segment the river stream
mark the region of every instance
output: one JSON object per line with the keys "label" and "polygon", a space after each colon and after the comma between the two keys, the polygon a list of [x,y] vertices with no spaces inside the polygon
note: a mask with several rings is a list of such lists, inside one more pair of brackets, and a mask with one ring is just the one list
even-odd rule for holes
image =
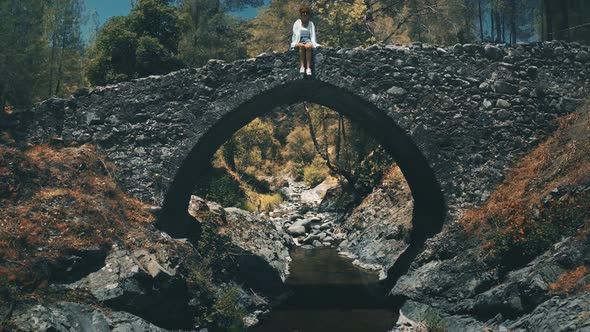
{"label": "river stream", "polygon": [[341,255],[333,248],[323,248],[305,249],[298,247],[291,251],[292,262],[290,275],[286,282],[294,293],[285,303],[274,309],[259,325],[250,328],[248,332],[326,332],[335,331],[344,332],[348,331],[379,332],[389,331],[395,324],[398,313],[388,306],[385,298],[386,290],[379,285],[377,273],[361,269],[352,264],[352,260]]}

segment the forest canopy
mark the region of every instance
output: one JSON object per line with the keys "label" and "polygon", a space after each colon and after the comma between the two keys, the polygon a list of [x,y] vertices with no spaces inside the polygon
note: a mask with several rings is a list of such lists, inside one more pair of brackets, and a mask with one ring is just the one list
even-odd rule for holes
{"label": "forest canopy", "polygon": [[[96,13],[88,12],[83,0],[1,0],[0,5],[0,110],[11,108],[28,108],[35,102],[55,96],[66,97],[80,87],[109,84],[146,76],[164,74],[181,68],[201,66],[212,58],[228,61],[255,56],[263,52],[286,51],[290,42],[292,24],[298,17],[299,0],[273,0],[263,7],[264,0],[135,0],[128,16],[111,17],[101,27]],[[364,47],[377,43],[409,43],[417,41],[440,44],[479,42],[506,43],[552,39],[573,40],[590,43],[590,4],[583,0],[354,0],[345,1],[319,0],[312,2],[312,16],[317,26],[320,43],[325,46]],[[241,19],[235,12],[248,6],[259,7],[258,15],[250,20]],[[81,32],[89,27],[91,31],[86,35]]]}

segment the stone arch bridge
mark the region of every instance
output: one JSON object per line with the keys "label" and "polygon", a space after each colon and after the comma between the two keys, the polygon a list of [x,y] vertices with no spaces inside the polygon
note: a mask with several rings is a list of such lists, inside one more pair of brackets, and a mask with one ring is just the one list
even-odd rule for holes
{"label": "stone arch bridge", "polygon": [[558,42],[520,44],[513,47],[467,44],[444,48],[418,43],[407,46],[372,46],[366,49],[320,48],[314,54],[315,74],[310,78],[299,76],[296,52],[262,54],[255,58],[227,63],[211,59],[203,68],[182,70],[163,76],[154,76],[109,86],[77,91],[69,100],[51,99],[20,115],[20,126],[32,142],[42,143],[59,136],[68,144],[96,143],[107,157],[117,166],[116,179],[131,195],[161,208],[159,227],[174,236],[184,237],[191,227],[179,214],[185,214],[195,177],[219,146],[235,132],[255,118],[281,105],[305,101],[325,105],[357,122],[375,136],[395,157],[409,184],[414,198],[414,238],[423,240],[439,231],[444,220],[453,220],[462,209],[482,203],[502,179],[505,170],[515,160],[551,134],[556,128],[555,118],[574,111],[577,104],[587,95],[590,76],[590,47]]}

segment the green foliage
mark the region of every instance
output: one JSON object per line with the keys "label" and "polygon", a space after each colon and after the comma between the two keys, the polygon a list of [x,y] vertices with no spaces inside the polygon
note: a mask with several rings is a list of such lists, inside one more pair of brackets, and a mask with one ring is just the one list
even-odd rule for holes
{"label": "green foliage", "polygon": [[267,52],[278,51],[283,52],[289,48],[291,41],[293,24],[299,17],[298,11],[302,3],[297,0],[283,0],[281,1],[271,1],[269,5],[260,11],[257,17],[247,23],[247,29],[249,36],[247,46],[247,53],[251,56],[255,56],[263,52]]}
{"label": "green foliage", "polygon": [[322,0],[314,2],[312,7],[318,14],[314,19],[318,27],[321,27],[321,40],[320,44],[328,46],[353,47],[361,46],[364,47],[371,45],[377,41],[367,26],[366,18],[367,8],[364,0],[341,1]]}
{"label": "green foliage", "polygon": [[421,321],[426,327],[428,332],[447,332],[447,325],[445,321],[436,310],[432,309],[428,309],[422,314]]}
{"label": "green foliage", "polygon": [[260,211],[272,211],[276,206],[280,204],[287,199],[286,195],[282,192],[278,192],[271,195],[267,195],[261,196],[260,201]]}
{"label": "green foliage", "polygon": [[335,175],[339,177],[348,188],[353,189],[357,189],[357,183],[359,179],[361,167],[364,161],[374,150],[378,148],[378,143],[361,128],[359,126],[333,111],[325,107],[318,105],[309,105],[309,120],[314,128],[310,130],[316,138],[318,154],[326,161],[326,164]]}
{"label": "green foliage", "polygon": [[272,122],[267,119],[257,118],[234,134],[234,135],[222,148],[221,154],[222,154],[227,166],[231,169],[231,163],[235,164],[235,169],[239,174],[246,173],[256,175],[272,175],[275,170],[272,166],[282,159],[280,153],[281,147],[280,143],[274,136],[274,130]]}
{"label": "green foliage", "polygon": [[44,39],[43,20],[44,22],[44,3],[36,0],[2,0],[0,4],[0,112],[7,105],[29,107],[34,99],[34,89],[40,82],[45,61],[47,43]]}
{"label": "green foliage", "polygon": [[158,39],[150,36],[142,36],[138,41],[135,57],[136,55],[136,71],[138,76],[147,76],[151,74],[163,74],[170,70],[178,68],[182,65],[181,64],[178,59],[175,58],[172,52],[161,44]]}
{"label": "green foliage", "polygon": [[385,173],[394,163],[393,159],[383,148],[379,147],[370,153],[361,163],[356,172],[358,178],[355,184],[355,188],[360,194],[365,195],[370,193],[382,180]]}
{"label": "green foliage", "polygon": [[178,44],[180,37],[180,20],[174,8],[166,0],[139,0],[127,17],[114,17],[108,20],[99,32],[95,42],[88,50],[87,71],[87,78],[93,85],[101,85],[123,81],[154,74],[163,74],[180,68],[182,64],[177,56]]}
{"label": "green foliage", "polygon": [[435,43],[448,45],[456,43],[465,43],[475,41],[475,8],[473,3],[462,0],[446,0],[439,2],[427,0],[425,1],[415,1],[408,4],[404,13],[405,17],[410,17],[407,27],[408,33],[411,40]]}
{"label": "green foliage", "polygon": [[[227,9],[218,1],[196,0],[182,0],[180,7],[180,16],[182,23],[182,36],[179,43],[179,56],[187,65],[192,67],[204,65],[209,59],[219,59],[227,61],[232,61],[237,59],[246,57],[246,50],[244,44],[246,37],[242,26],[242,22],[227,13]],[[230,5],[239,7],[243,1],[235,1]]]}
{"label": "green foliage", "polygon": [[[380,182],[386,169],[393,161],[364,130],[332,110],[311,103],[309,119],[301,104],[290,107],[290,120],[286,120],[286,115],[278,114],[274,119],[270,116],[256,119],[233,135],[217,152],[215,166],[226,167],[235,173],[234,178],[239,179],[248,196],[248,204],[241,205],[256,211],[262,194],[270,195],[274,189],[265,181],[260,181],[262,177],[276,176],[288,172],[298,181],[302,180],[312,187],[322,182],[330,173],[341,178],[348,187],[363,195],[369,193],[376,184]],[[310,120],[313,126],[318,145],[317,151],[308,124]],[[280,200],[263,198],[272,205]],[[329,159],[332,167],[328,167],[326,155]]]}
{"label": "green foliage", "polygon": [[241,180],[251,189],[257,192],[258,193],[267,194],[271,192],[270,183],[267,181],[263,179],[259,179],[255,176],[247,173],[242,173],[240,176],[240,180]]}
{"label": "green foliage", "polygon": [[323,159],[318,157],[313,160],[312,164],[304,169],[304,181],[306,185],[310,187],[314,187],[321,183],[325,179],[328,174],[328,170]]}
{"label": "green foliage", "polygon": [[231,280],[237,275],[235,256],[232,252],[234,248],[229,238],[219,233],[217,216],[207,211],[201,211],[198,216],[202,223],[202,231],[194,246],[196,250],[196,255],[192,256],[181,265],[183,269],[182,273],[186,276],[187,284],[191,297],[199,301],[193,313],[195,324],[201,327],[206,327],[212,331],[241,331],[242,325],[241,321],[245,311],[236,303],[239,298],[240,290]]}
{"label": "green foliage", "polygon": [[67,95],[84,84],[82,72],[83,66],[84,42],[82,36],[81,27],[84,23],[84,14],[85,8],[83,0],[53,0],[48,2],[45,12],[45,28],[48,41],[48,52],[44,75],[44,79],[47,83],[46,92],[42,93],[42,97],[49,97],[55,95],[62,97]]}
{"label": "green foliage", "polygon": [[141,37],[146,36],[151,37],[156,40],[164,48],[174,53],[177,51],[180,34],[180,20],[176,9],[172,4],[173,0],[139,0],[132,9],[131,14],[127,17],[130,30],[134,32]]}
{"label": "green foliage", "polygon": [[316,154],[308,129],[304,126],[298,126],[293,129],[286,139],[287,143],[283,151],[285,159],[291,160],[293,162],[300,165],[306,165],[312,162]]}
{"label": "green foliage", "polygon": [[214,314],[213,314],[215,325],[217,325],[222,331],[233,332],[245,331],[245,327],[243,322],[243,318],[246,314],[245,310],[238,303],[241,293],[241,289],[236,286],[231,286],[223,290],[214,304]]}
{"label": "green foliage", "polygon": [[294,161],[296,162],[291,162],[289,165],[290,174],[294,179],[296,181],[303,181],[304,177],[304,170],[308,165],[308,164],[301,162]]}
{"label": "green foliage", "polygon": [[128,29],[126,17],[115,17],[108,20],[100,31],[94,44],[88,49],[87,77],[90,82],[95,85],[104,85],[109,83],[118,82],[131,79],[135,73],[135,53],[137,46],[137,35]]}
{"label": "green foliage", "polygon": [[229,174],[223,168],[215,168],[202,175],[197,182],[196,189],[196,194],[210,200],[217,202],[225,207],[239,207],[245,204],[247,198],[245,192],[241,189],[240,184]]}

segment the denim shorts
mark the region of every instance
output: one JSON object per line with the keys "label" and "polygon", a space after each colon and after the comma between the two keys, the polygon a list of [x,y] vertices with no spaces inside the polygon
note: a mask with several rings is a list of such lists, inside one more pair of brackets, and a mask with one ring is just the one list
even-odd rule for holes
{"label": "denim shorts", "polygon": [[310,38],[306,36],[302,36],[300,39],[300,43],[306,44],[307,43],[312,42]]}

